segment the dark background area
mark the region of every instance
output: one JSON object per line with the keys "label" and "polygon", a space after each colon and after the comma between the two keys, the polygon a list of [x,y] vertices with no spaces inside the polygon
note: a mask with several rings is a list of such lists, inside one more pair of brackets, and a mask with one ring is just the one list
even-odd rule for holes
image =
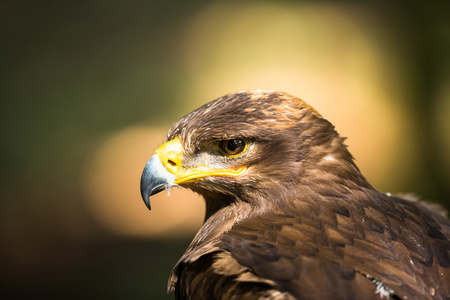
{"label": "dark background area", "polygon": [[[124,128],[138,124],[169,128],[171,123],[201,103],[213,99],[201,99],[191,104],[179,93],[195,80],[183,58],[186,28],[212,2],[168,0],[162,1],[3,1],[0,5],[0,35],[1,39],[0,74],[1,169],[0,178],[1,205],[0,210],[0,294],[3,299],[40,298],[172,299],[173,295],[165,295],[167,280],[172,267],[188,245],[194,234],[139,237],[115,232],[104,226],[89,208],[84,190],[86,162],[107,137]],[[449,93],[445,94],[450,83],[450,13],[448,1],[410,1],[405,6],[385,1],[342,1],[328,2],[318,3],[357,13],[359,9],[373,14],[389,28],[392,37],[401,41],[395,46],[409,54],[407,64],[415,75],[404,88],[409,91],[408,108],[412,112],[414,129],[407,133],[418,140],[413,179],[401,188],[450,207],[450,132],[447,112],[442,122],[436,123],[436,113],[440,106],[447,107]],[[288,7],[295,1],[276,1]],[[270,18],[270,13],[260,18]],[[231,10],[234,2],[228,2]],[[393,169],[392,177],[398,176]],[[388,187],[390,178],[385,178]]]}

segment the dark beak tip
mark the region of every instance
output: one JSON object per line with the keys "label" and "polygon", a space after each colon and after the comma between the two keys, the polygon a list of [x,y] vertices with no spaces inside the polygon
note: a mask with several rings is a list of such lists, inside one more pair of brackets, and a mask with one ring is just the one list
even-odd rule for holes
{"label": "dark beak tip", "polygon": [[141,196],[146,206],[149,210],[151,210],[150,197],[150,193],[146,182],[143,182],[145,181],[141,179],[141,185],[140,183],[141,192]]}
{"label": "dark beak tip", "polygon": [[143,199],[145,204],[149,211],[150,210],[151,212],[151,205],[149,197],[142,196]]}
{"label": "dark beak tip", "polygon": [[151,211],[151,206],[149,198],[147,201],[144,201],[146,206],[147,206],[148,210]]}

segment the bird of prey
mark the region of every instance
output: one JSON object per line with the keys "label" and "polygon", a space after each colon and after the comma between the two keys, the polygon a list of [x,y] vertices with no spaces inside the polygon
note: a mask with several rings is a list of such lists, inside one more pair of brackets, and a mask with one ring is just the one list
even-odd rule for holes
{"label": "bird of prey", "polygon": [[251,90],[227,95],[205,105],[182,118],[174,124],[168,135],[167,140],[150,159],[144,169],[141,181],[141,194],[150,210],[150,196],[166,189],[177,186],[185,187],[203,196],[206,204],[206,213],[203,225],[173,270],[169,280],[169,288],[175,292],[176,299],[450,299],[450,222],[443,213],[426,204],[412,199],[384,194],[370,185],[360,172],[346,146],[332,124],[301,99],[282,92]]}

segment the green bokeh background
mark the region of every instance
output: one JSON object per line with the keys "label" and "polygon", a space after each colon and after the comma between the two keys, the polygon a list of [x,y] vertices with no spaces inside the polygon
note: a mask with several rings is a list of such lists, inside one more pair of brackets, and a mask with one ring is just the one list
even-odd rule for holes
{"label": "green bokeh background", "polygon": [[[180,50],[185,28],[196,14],[209,5],[208,1],[95,1],[5,1],[0,4],[1,65],[0,70],[1,93],[0,116],[1,127],[0,220],[0,295],[6,295],[10,299],[29,297],[34,299],[41,298],[172,299],[173,295],[166,295],[166,282],[171,269],[192,238],[140,239],[118,236],[104,229],[85,207],[81,185],[85,161],[107,135],[134,124],[162,124],[167,126],[185,112],[185,101],[177,91],[191,81],[180,58]],[[411,87],[415,96],[409,103],[420,121],[419,131],[410,133],[419,136],[421,168],[409,190],[449,206],[450,182],[447,170],[443,170],[439,153],[440,139],[433,127],[433,113],[438,86],[449,78],[450,36],[449,1],[409,1],[405,6],[384,1],[366,1],[358,4],[352,1],[334,1],[336,5],[350,8],[359,7],[370,11],[393,26],[394,36],[407,40],[403,45],[412,51],[410,65],[420,75]]]}

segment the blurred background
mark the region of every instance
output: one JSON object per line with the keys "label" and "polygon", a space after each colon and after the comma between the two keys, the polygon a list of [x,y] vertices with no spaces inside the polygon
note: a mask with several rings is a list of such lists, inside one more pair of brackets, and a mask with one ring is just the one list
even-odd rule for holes
{"label": "blurred background", "polygon": [[91,1],[2,1],[0,8],[1,55],[0,60],[1,97],[0,250],[0,295],[13,299],[25,298],[172,299],[172,294],[166,295],[166,284],[170,271],[201,225],[204,212],[202,199],[190,192],[176,189],[152,197],[152,212],[148,211],[140,197],[139,182],[142,170],[174,121],[201,105],[225,94],[246,89],[282,90],[304,99],[334,124],[341,135],[348,137],[347,142],[363,173],[376,188],[391,193],[413,192],[425,199],[450,207],[450,1],[409,1],[407,7],[383,1],[194,1],[168,0],[146,1]]}

